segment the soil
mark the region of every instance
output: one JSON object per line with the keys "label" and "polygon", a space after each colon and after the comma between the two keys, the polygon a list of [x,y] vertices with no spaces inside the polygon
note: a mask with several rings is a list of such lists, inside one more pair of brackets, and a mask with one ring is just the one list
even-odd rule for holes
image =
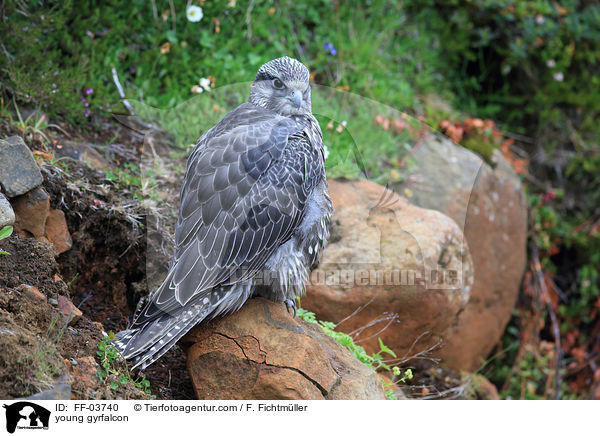
{"label": "soil", "polygon": [[[129,385],[111,389],[101,383],[96,374],[97,345],[108,332],[116,332],[127,327],[139,300],[166,273],[170,256],[176,206],[164,203],[155,209],[171,211],[164,216],[151,208],[143,208],[130,192],[106,180],[104,172],[93,169],[80,162],[69,160],[67,165],[42,164],[43,188],[50,194],[51,207],[64,211],[74,247],[56,258],[49,242],[16,235],[0,242],[0,249],[9,252],[11,256],[0,256],[0,398],[24,397],[42,391],[49,391],[62,380],[69,380],[72,398],[84,399],[119,398],[150,398],[147,394]],[[150,382],[150,390],[157,399],[195,399],[186,366],[185,353],[177,346],[142,373],[133,372],[131,377],[145,376]],[[139,156],[143,145],[143,136],[121,134],[118,155],[112,154],[111,165],[116,167]],[[53,303],[60,295],[68,297],[83,313],[82,317],[69,325]],[[162,197],[170,201],[177,196],[179,175],[164,174],[156,181]],[[21,288],[23,284],[36,287],[47,301],[36,300]],[[147,231],[146,222],[151,223],[153,231]]]}

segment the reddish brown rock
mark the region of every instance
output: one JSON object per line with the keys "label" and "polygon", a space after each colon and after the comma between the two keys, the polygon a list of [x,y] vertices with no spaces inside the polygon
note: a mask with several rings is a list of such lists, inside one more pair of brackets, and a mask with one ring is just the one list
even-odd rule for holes
{"label": "reddish brown rock", "polygon": [[63,315],[69,319],[69,324],[74,324],[82,315],[82,313],[69,299],[62,295],[58,295],[58,309]]}
{"label": "reddish brown rock", "polygon": [[263,399],[268,400],[291,399],[385,399],[384,392],[379,378],[375,372],[360,362],[347,350],[324,333],[318,325],[304,322],[291,316],[283,304],[259,298],[248,301],[237,313],[195,327],[181,342],[188,345],[188,367],[198,399]]}
{"label": "reddish brown rock", "polygon": [[104,332],[104,326],[99,322],[95,321],[91,321],[91,325],[95,327],[98,331],[103,332]]}
{"label": "reddish brown rock", "polygon": [[59,254],[63,253],[71,248],[73,243],[66,222],[64,211],[52,209],[50,210],[46,221],[45,230],[45,237],[52,243]]}
{"label": "reddish brown rock", "polygon": [[423,351],[439,342],[444,331],[456,321],[457,315],[467,303],[473,278],[471,258],[461,231],[453,220],[438,212],[413,206],[403,198],[379,185],[365,180],[352,182],[330,181],[330,192],[335,208],[331,239],[323,254],[319,268],[312,273],[306,296],[302,300],[302,306],[316,313],[318,319],[341,323],[339,329],[349,333],[354,332],[356,340],[370,352],[379,351],[378,337],[399,356]]}
{"label": "reddish brown rock", "polygon": [[479,374],[466,374],[464,378],[467,378],[471,388],[473,391],[477,399],[488,400],[499,400],[500,398],[498,391],[495,385],[490,382],[487,378]]}
{"label": "reddish brown rock", "polygon": [[34,237],[39,237],[44,236],[46,220],[48,215],[50,204],[48,195],[43,188],[38,187],[21,196],[15,198],[13,202],[13,207],[15,214],[15,231],[26,232]]}
{"label": "reddish brown rock", "polygon": [[69,360],[65,360],[65,365],[72,377],[73,381],[72,389],[73,387],[72,399],[93,398],[92,392],[98,389],[100,382],[98,378],[97,373],[99,366],[93,356],[86,356],[77,358],[77,365],[73,365]]}
{"label": "reddish brown rock", "polygon": [[430,138],[417,151],[414,156],[415,164],[403,183],[394,188],[400,193],[409,188],[413,195],[410,200],[419,206],[438,210],[453,218],[464,231],[473,259],[475,273],[473,286],[468,304],[456,320],[444,334],[444,345],[437,354],[445,365],[455,369],[473,371],[477,370],[500,338],[510,318],[519,289],[526,262],[527,208],[519,179],[509,164],[497,150],[492,157],[494,169],[478,156],[446,139]]}
{"label": "reddish brown rock", "polygon": [[33,300],[42,303],[47,303],[47,298],[37,287],[24,284],[18,287],[17,289],[23,292],[25,296]]}

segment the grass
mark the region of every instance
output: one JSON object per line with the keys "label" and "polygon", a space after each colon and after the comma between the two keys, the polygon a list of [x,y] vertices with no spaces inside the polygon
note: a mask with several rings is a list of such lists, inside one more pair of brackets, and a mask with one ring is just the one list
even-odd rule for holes
{"label": "grass", "polygon": [[126,190],[131,193],[132,197],[142,203],[146,198],[155,201],[159,201],[155,188],[157,183],[153,170],[142,170],[136,165],[129,163],[125,163],[122,168],[116,168],[105,171],[105,178],[116,184],[120,191]]}
{"label": "grass", "polygon": [[[416,132],[422,129],[421,122],[391,107],[356,94],[322,86],[313,86],[312,94],[313,112],[318,120],[324,135],[324,142],[330,154],[326,162],[326,169],[329,177],[334,178],[341,177],[352,179],[364,177],[394,180],[398,178],[398,172],[394,175],[393,169],[398,167],[404,155],[412,148],[419,136],[407,129],[393,133],[373,124],[376,118],[383,115],[396,119],[402,119]],[[156,108],[139,102],[132,102],[135,112],[145,119],[162,126],[175,136],[175,146],[185,151],[191,149],[200,135],[214,125],[229,111],[246,100],[250,82],[218,88],[191,99],[173,108],[165,109]]]}
{"label": "grass", "polygon": [[[315,98],[315,112],[322,115],[321,123],[324,133],[330,118],[337,123],[347,121],[349,135],[328,135],[333,162],[344,161],[353,142],[357,143],[365,162],[384,161],[403,148],[403,141],[392,141],[376,130],[365,131],[378,113],[407,111],[414,115],[422,110],[420,95],[434,92],[440,94],[446,89],[440,72],[444,64],[436,47],[435,35],[426,32],[426,23],[412,22],[399,2],[374,2],[370,6],[344,7],[322,0],[299,3],[253,3],[252,9],[247,9],[240,4],[230,9],[226,3],[208,2],[203,5],[204,19],[198,23],[188,22],[185,16],[186,1],[174,1],[174,17],[168,2],[155,1],[156,15],[151,3],[138,0],[117,7],[111,2],[91,2],[86,6],[65,2],[49,11],[40,11],[32,4],[25,10],[27,17],[15,11],[11,25],[16,30],[26,25],[31,27],[32,38],[42,33],[48,71],[55,71],[53,78],[44,77],[47,87],[32,84],[26,77],[27,61],[41,46],[26,38],[8,38],[4,45],[15,61],[5,65],[4,92],[14,95],[28,94],[26,100],[53,114],[57,113],[87,128],[98,128],[111,112],[126,112],[110,72],[114,67],[127,98],[166,111],[173,110],[193,97],[191,90],[201,77],[210,77],[214,88],[250,82],[261,64],[278,56],[289,55],[298,58],[307,65],[313,74],[313,82],[324,87]],[[195,141],[202,130],[194,111],[173,115],[179,126],[189,130],[178,135],[185,145]],[[361,172],[347,165],[342,165],[333,175],[357,178]],[[338,95],[325,95],[327,89],[353,93],[341,99]],[[220,112],[199,122],[208,126],[224,114]],[[70,25],[61,27],[52,26],[47,20],[68,21]],[[242,87],[237,102],[247,99],[248,90]],[[336,47],[336,54],[323,48],[326,43]],[[178,129],[172,122],[165,126],[176,134]],[[233,101],[218,105],[229,110]],[[379,166],[370,170],[376,175],[383,169]],[[84,15],[79,13],[79,5],[89,12]],[[48,88],[53,95],[52,99],[45,98]]]}
{"label": "grass", "polygon": [[63,323],[58,323],[63,317],[59,314],[55,314],[51,320],[45,335],[38,339],[36,348],[34,353],[22,357],[18,362],[24,367],[22,372],[15,377],[25,388],[21,395],[29,395],[53,388],[57,377],[64,374],[65,369],[62,363],[62,359],[57,347],[68,325],[68,319],[65,319]]}

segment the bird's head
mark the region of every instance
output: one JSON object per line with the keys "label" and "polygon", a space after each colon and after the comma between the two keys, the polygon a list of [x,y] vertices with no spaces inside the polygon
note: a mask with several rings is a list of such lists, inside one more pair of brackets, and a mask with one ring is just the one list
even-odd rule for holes
{"label": "bird's head", "polygon": [[269,61],[261,66],[257,73],[250,92],[249,101],[258,106],[272,110],[284,116],[311,114],[311,99],[308,68],[295,59],[286,56]]}

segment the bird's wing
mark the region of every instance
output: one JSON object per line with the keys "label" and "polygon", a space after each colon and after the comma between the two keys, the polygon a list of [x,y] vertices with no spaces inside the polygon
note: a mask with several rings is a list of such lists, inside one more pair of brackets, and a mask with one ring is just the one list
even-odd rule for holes
{"label": "bird's wing", "polygon": [[286,147],[309,146],[302,124],[289,118],[266,112],[251,105],[243,105],[233,111],[202,138],[190,158],[181,194],[181,201],[175,237],[176,252],[167,278],[161,287],[151,296],[151,300],[136,318],[134,325],[141,325],[166,312],[174,313],[193,299],[202,302],[214,287],[244,281],[256,274],[279,246],[289,239],[301,220],[307,198],[314,185],[310,180],[315,171],[309,171],[309,166],[314,167],[304,153],[295,158],[282,158]]}

